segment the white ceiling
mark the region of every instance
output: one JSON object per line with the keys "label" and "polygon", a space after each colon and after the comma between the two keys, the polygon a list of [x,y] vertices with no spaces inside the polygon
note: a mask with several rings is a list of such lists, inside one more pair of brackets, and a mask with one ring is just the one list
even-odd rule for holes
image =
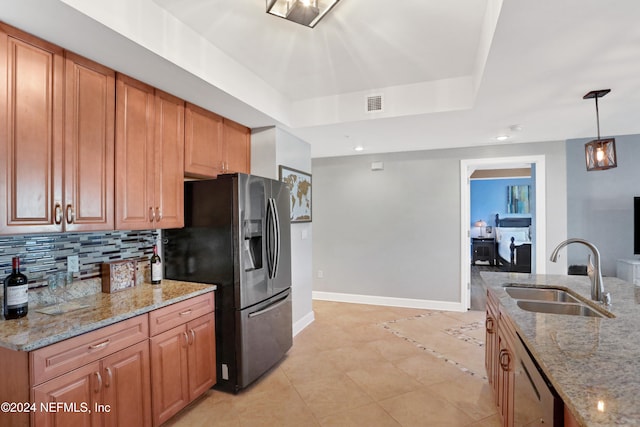
{"label": "white ceiling", "polygon": [[[311,144],[313,157],[357,154],[352,149],[359,144],[369,153],[559,140],[596,136],[594,100],[581,100],[589,90],[611,88],[612,92],[600,101],[600,120],[602,136],[640,133],[637,111],[640,101],[640,2],[636,0],[394,0],[343,0],[312,30],[265,13],[265,0],[112,0],[108,2],[88,2],[79,0],[0,0],[0,19],[254,128],[277,125]],[[383,96],[383,112],[366,113],[367,95]],[[494,140],[500,134],[511,135],[505,143]],[[517,124],[522,130],[509,129]]]}

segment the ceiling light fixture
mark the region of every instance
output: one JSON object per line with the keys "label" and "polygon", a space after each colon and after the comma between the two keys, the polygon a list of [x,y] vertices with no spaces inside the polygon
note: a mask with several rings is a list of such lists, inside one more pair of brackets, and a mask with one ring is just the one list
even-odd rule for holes
{"label": "ceiling light fixture", "polygon": [[510,138],[510,136],[508,135],[500,135],[499,137],[498,135],[495,139],[499,141],[504,141]]}
{"label": "ceiling light fixture", "polygon": [[354,148],[355,151],[360,152],[364,150],[364,147],[361,145],[359,145],[355,147]]}
{"label": "ceiling light fixture", "polygon": [[267,13],[277,16],[308,27],[312,28],[341,0],[266,0],[266,9]]}
{"label": "ceiling light fixture", "polygon": [[597,123],[597,139],[591,141],[585,144],[585,154],[587,171],[604,170],[617,167],[616,151],[614,138],[600,139],[599,115],[598,104],[598,98],[602,97],[609,93],[612,89],[605,89],[592,91],[583,96],[583,99],[595,99]]}

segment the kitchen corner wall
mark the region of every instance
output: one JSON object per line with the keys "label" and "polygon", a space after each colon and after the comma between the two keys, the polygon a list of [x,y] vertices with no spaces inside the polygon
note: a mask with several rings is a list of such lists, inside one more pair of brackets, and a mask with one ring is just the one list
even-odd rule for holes
{"label": "kitchen corner wall", "polygon": [[[498,145],[473,148],[362,155],[313,159],[314,205],[313,273],[313,291],[334,299],[351,300],[355,302],[398,302],[432,308],[461,307],[461,220],[460,161],[464,159],[494,158],[517,156],[545,156],[546,168],[547,242],[557,242],[566,236],[565,145],[559,142]],[[563,268],[547,262],[547,272],[554,273]],[[372,171],[372,162],[383,162],[384,169]]]}
{"label": "kitchen corner wall", "polygon": [[[640,195],[640,170],[636,163],[640,157],[640,135],[615,136],[618,164],[617,168],[601,171],[586,172],[584,144],[594,138],[568,140],[566,157],[567,161],[568,236],[583,238],[595,244],[598,248],[601,255],[602,273],[607,276],[616,276],[616,259],[633,259],[633,198]],[[586,248],[576,245],[572,245],[567,248],[569,265],[586,265],[589,252]]]}
{"label": "kitchen corner wall", "polygon": [[[279,164],[306,172],[311,173],[311,149],[309,144],[298,138],[278,128],[271,127],[252,130],[251,145],[251,173],[257,175],[279,180]],[[312,303],[312,222],[291,224],[292,273],[293,315],[293,334],[295,335],[313,322],[314,318]],[[312,175],[312,190],[315,191],[314,177]],[[312,205],[312,218],[315,213]],[[315,196],[312,192],[312,202]]]}

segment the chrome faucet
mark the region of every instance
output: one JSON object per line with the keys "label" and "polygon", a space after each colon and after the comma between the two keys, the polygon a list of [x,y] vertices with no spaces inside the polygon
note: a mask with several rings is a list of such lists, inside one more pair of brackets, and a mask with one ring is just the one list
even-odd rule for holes
{"label": "chrome faucet", "polygon": [[591,281],[591,299],[602,303],[608,305],[610,304],[610,294],[604,292],[603,281],[601,271],[600,253],[595,245],[583,239],[575,238],[570,238],[558,244],[551,254],[550,261],[555,262],[557,261],[558,254],[560,249],[572,243],[579,243],[588,247],[593,253],[594,262],[592,265],[590,256],[588,262],[588,275]]}

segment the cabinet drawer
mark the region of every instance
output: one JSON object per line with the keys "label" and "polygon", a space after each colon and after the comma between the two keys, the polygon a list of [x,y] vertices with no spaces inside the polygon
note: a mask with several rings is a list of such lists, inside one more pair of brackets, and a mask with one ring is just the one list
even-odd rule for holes
{"label": "cabinet drawer", "polygon": [[158,334],[208,313],[214,311],[214,293],[212,292],[183,301],[168,306],[151,312],[149,317],[150,329],[150,335],[154,336]]}
{"label": "cabinet drawer", "polygon": [[30,352],[31,376],[32,385],[36,385],[111,354],[148,338],[148,315],[144,314],[73,338],[68,339],[34,351]]}

